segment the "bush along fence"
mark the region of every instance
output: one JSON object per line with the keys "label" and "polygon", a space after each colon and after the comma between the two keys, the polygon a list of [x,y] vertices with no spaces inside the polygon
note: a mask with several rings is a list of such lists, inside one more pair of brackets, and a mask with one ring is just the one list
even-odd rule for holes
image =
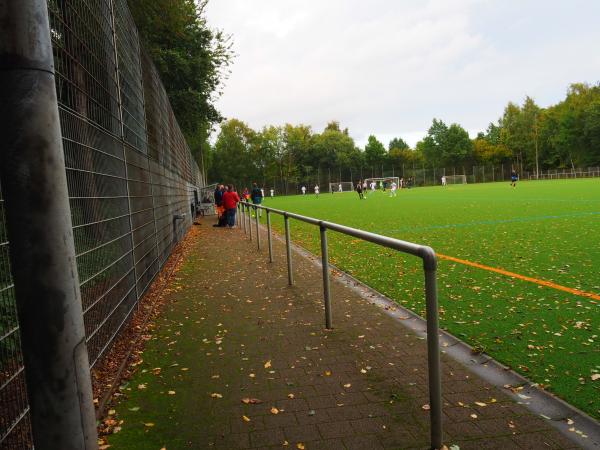
{"label": "bush along fence", "polygon": [[[32,149],[31,156],[40,159],[34,164],[36,173],[24,173],[16,151],[1,160],[0,193],[0,449],[33,448],[36,435],[30,374],[26,376],[28,356],[22,350],[31,339],[18,325],[23,323],[21,295],[15,263],[20,261],[22,245],[15,243],[14,211],[28,212],[27,220],[42,221],[49,210],[65,216],[72,255],[64,254],[66,263],[73,262],[77,308],[83,341],[76,344],[78,362],[85,361],[85,375],[105,353],[168,258],[177,241],[191,224],[204,180],[178,125],[155,67],[143,49],[125,0],[100,0],[81,2],[49,0],[7,0],[0,3],[0,20],[10,25],[0,46],[3,103],[17,84],[33,100],[22,109],[30,108],[29,115],[12,117],[11,102],[6,102],[0,117],[15,125],[15,131],[9,134],[6,148],[15,149],[20,145]],[[30,204],[21,206],[14,195],[18,177],[40,183],[30,188]],[[57,171],[66,186],[63,205],[55,208],[61,201],[43,183]],[[48,235],[39,235],[40,248],[64,236],[52,235],[55,223],[48,221]],[[52,293],[47,290],[37,294],[40,306],[52,300]],[[36,123],[37,103],[43,103],[44,121]],[[53,142],[47,135],[55,115],[57,124]],[[45,148],[60,153],[60,158],[46,159]],[[43,318],[40,313],[39,321],[62,320],[52,315]],[[36,224],[23,223],[23,230],[35,229]],[[31,52],[18,60],[14,57],[18,52]],[[44,261],[39,260],[37,272],[45,270]],[[40,92],[48,79],[50,88]],[[59,269],[69,273],[68,265]],[[39,151],[32,145],[40,143]]]}

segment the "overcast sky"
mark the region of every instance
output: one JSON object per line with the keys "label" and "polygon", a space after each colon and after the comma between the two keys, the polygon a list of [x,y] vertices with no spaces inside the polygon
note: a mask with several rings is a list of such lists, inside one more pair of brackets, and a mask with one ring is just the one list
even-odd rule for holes
{"label": "overcast sky", "polygon": [[358,145],[363,145],[371,133],[387,145],[391,137],[400,136],[412,145],[422,138],[434,117],[461,124],[473,136],[499,117],[508,101],[521,102],[527,94],[543,107],[562,99],[570,82],[600,82],[600,0],[430,0],[210,0],[207,10],[208,25],[233,35],[236,57],[218,107],[225,117],[241,119],[254,128],[289,123],[310,125],[319,133],[328,121],[335,120],[348,129]]}

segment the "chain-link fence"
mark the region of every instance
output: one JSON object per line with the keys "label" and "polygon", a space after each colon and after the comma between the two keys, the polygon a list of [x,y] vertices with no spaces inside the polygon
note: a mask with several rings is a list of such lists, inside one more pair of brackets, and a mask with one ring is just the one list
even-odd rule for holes
{"label": "chain-link fence", "polygon": [[[125,0],[90,0],[82,1],[48,0],[48,6],[56,72],[56,88],[58,97],[67,176],[89,359],[92,367],[110,346],[171,252],[176,241],[191,224],[199,190],[204,181],[176,121],[156,69],[141,46],[138,34]],[[29,417],[14,291],[10,271],[2,195],[0,191],[0,449],[31,448]],[[185,220],[173,221],[175,214],[185,214]]]}

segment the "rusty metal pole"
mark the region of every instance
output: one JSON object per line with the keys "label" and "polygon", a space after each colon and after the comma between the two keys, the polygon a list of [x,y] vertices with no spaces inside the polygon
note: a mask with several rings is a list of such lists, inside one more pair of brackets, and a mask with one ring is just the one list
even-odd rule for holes
{"label": "rusty metal pole", "polygon": [[54,65],[46,0],[0,0],[0,121],[3,131],[0,135],[0,176],[5,204],[7,232],[10,243],[10,262],[14,282],[31,418],[34,445],[36,449],[98,449],[91,382],[76,261],[55,82]]}

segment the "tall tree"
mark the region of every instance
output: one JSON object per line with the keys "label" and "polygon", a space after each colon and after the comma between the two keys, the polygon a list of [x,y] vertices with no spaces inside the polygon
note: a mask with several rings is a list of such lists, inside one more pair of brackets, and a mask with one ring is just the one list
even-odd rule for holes
{"label": "tall tree", "polygon": [[398,138],[394,138],[389,142],[388,147],[388,151],[391,151],[392,149],[405,150],[410,148],[408,144],[401,138],[397,137]]}
{"label": "tall tree", "polygon": [[214,105],[216,99],[220,94],[220,89],[228,73],[227,71],[233,57],[231,38],[220,31],[213,31],[207,25],[204,12],[208,0],[195,1],[191,0],[128,0],[129,6],[143,41],[156,66],[167,93],[177,120],[196,159],[201,164],[201,150],[205,146],[213,124],[220,122],[223,118]]}
{"label": "tall tree", "polygon": [[262,145],[256,132],[243,122],[236,119],[230,119],[222,124],[220,133],[215,143],[212,157],[213,163],[211,175],[214,180],[234,184],[241,183],[241,185],[248,186],[260,176],[262,162],[257,160],[257,146]]}
{"label": "tall tree", "polygon": [[365,163],[370,167],[378,168],[384,163],[386,156],[386,150],[384,146],[373,134],[368,137],[368,141],[365,147],[364,153],[365,157]]}

